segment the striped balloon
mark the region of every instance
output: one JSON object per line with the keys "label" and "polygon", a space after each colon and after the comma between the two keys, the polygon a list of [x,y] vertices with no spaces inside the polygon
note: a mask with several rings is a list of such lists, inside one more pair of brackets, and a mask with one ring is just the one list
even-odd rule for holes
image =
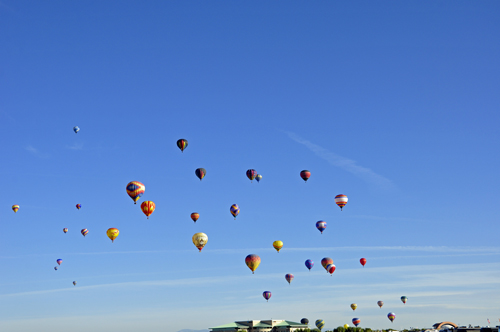
{"label": "striped balloon", "polygon": [[271,292],[269,291],[264,291],[263,294],[263,296],[266,300],[267,302],[271,297]]}
{"label": "striped balloon", "polygon": [[146,216],[147,216],[147,219],[149,219],[149,216],[154,212],[155,208],[155,203],[151,201],[144,201],[141,205],[141,209]]}
{"label": "striped balloon", "polygon": [[21,207],[18,205],[14,205],[13,204],[12,209],[16,214],[19,209]]}
{"label": "striped balloon", "polygon": [[286,274],[285,277],[286,281],[290,284],[293,279],[294,279],[294,275],[292,274]]}
{"label": "striped balloon", "polygon": [[387,316],[390,321],[393,322],[396,316],[395,315],[393,312],[390,312]]}
{"label": "striped balloon", "polygon": [[326,257],[321,260],[321,265],[326,269],[329,264],[333,264],[333,259],[328,257]]}
{"label": "striped balloon", "polygon": [[145,185],[137,181],[132,181],[127,184],[126,189],[128,195],[133,199],[134,203],[135,204],[145,192]]}
{"label": "striped balloon", "polygon": [[199,168],[195,170],[195,172],[196,176],[200,179],[200,181],[204,178],[206,174],[206,170],[203,168]]}
{"label": "striped balloon", "polygon": [[81,204],[76,204],[76,207],[78,210],[81,209]]}
{"label": "striped balloon", "polygon": [[253,169],[248,169],[246,172],[246,176],[252,181],[257,175],[257,171]]}
{"label": "striped balloon", "polygon": [[319,320],[316,320],[315,324],[317,328],[321,330],[324,327],[325,323],[322,319],[317,319]]}
{"label": "striped balloon", "polygon": [[348,200],[348,197],[346,195],[340,194],[336,196],[335,197],[335,202],[341,209],[341,211],[346,204]]}
{"label": "striped balloon", "polygon": [[326,222],[321,220],[316,223],[316,227],[321,233],[321,235],[326,228],[327,224]]}
{"label": "striped balloon", "polygon": [[199,218],[199,213],[194,212],[194,213],[191,214],[191,218],[195,223]]}
{"label": "striped balloon", "polygon": [[279,252],[283,246],[283,242],[278,240],[273,242],[273,246],[278,253],[279,253]]}
{"label": "striped balloon", "polygon": [[354,318],[353,317],[352,322],[356,327],[360,324],[360,319],[358,318]]}
{"label": "striped balloon", "polygon": [[68,228],[63,228],[63,232],[66,233],[68,232]]}
{"label": "striped balloon", "polygon": [[238,205],[237,204],[233,204],[230,208],[230,212],[236,221],[236,218],[238,215],[240,211],[240,209]]}
{"label": "striped balloon", "polygon": [[85,237],[88,233],[89,231],[86,229],[82,229],[81,232],[81,234]]}
{"label": "striped balloon", "polygon": [[334,264],[330,264],[328,265],[327,265],[326,269],[328,273],[330,273],[332,275],[336,269],[336,266]]}
{"label": "striped balloon", "polygon": [[179,149],[180,149],[182,153],[184,150],[188,145],[188,141],[185,139],[180,139],[177,141],[177,145]]}

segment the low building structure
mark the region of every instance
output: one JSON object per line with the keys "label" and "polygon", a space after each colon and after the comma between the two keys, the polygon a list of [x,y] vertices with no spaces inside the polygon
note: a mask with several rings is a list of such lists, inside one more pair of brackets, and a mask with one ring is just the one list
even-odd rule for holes
{"label": "low building structure", "polygon": [[284,320],[250,320],[246,321],[236,321],[236,322],[218,326],[210,328],[211,332],[233,332],[246,330],[248,332],[293,332],[299,329],[304,329],[308,327],[307,325],[295,322]]}

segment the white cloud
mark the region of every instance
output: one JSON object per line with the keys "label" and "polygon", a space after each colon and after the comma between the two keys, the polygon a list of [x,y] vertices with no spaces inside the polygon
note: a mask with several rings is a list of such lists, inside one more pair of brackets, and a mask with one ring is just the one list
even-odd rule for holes
{"label": "white cloud", "polygon": [[31,154],[40,158],[44,158],[44,159],[49,157],[49,155],[45,153],[43,153],[38,150],[32,146],[30,145],[29,145],[25,147],[25,150],[31,153]]}

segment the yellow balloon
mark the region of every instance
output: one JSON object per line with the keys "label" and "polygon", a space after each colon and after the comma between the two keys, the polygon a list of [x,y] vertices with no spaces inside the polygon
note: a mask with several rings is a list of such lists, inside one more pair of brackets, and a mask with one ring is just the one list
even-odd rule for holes
{"label": "yellow balloon", "polygon": [[344,328],[346,329],[350,326],[348,324],[344,324]]}
{"label": "yellow balloon", "polygon": [[200,253],[201,251],[208,241],[208,236],[204,233],[195,233],[192,238],[193,244],[199,249]]}
{"label": "yellow balloon", "polygon": [[112,241],[113,243],[115,238],[116,239],[119,234],[119,230],[115,228],[109,228],[107,231],[107,235]]}
{"label": "yellow balloon", "polygon": [[277,250],[278,254],[280,250],[283,246],[283,242],[278,240],[279,241],[274,241],[273,243],[273,247]]}
{"label": "yellow balloon", "polygon": [[353,309],[351,310],[356,310],[357,306],[357,304],[355,303],[353,303],[349,306]]}

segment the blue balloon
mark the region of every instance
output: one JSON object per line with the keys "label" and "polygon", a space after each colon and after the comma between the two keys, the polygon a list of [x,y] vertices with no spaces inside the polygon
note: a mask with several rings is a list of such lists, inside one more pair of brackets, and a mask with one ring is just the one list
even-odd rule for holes
{"label": "blue balloon", "polygon": [[326,229],[327,223],[324,221],[321,220],[316,223],[316,227],[321,233]]}
{"label": "blue balloon", "polygon": [[314,262],[311,260],[309,259],[305,261],[305,263],[306,267],[310,270],[314,265]]}
{"label": "blue balloon", "polygon": [[76,134],[78,131],[80,131],[80,128],[77,126],[76,125],[73,129]]}

